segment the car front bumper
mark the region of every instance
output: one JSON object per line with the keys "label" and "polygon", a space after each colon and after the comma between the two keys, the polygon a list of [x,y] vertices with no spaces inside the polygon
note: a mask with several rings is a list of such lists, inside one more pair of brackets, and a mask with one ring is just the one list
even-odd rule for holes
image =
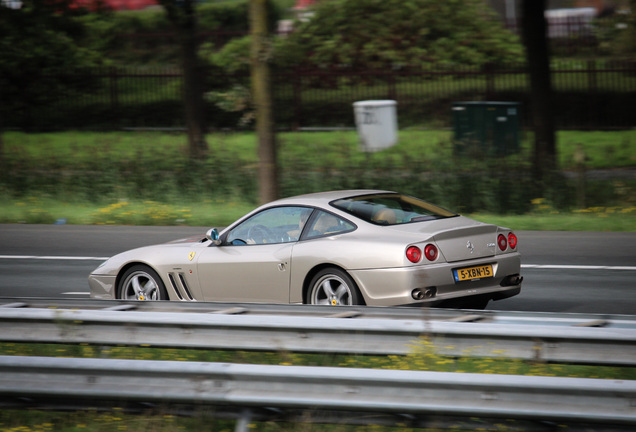
{"label": "car front bumper", "polygon": [[105,275],[91,274],[88,279],[88,282],[90,290],[90,297],[96,299],[106,300],[115,299],[115,289],[116,277],[111,275]]}

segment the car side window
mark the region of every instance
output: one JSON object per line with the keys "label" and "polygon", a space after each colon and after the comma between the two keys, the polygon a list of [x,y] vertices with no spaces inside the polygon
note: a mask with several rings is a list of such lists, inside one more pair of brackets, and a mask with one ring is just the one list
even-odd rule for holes
{"label": "car side window", "polygon": [[306,207],[286,207],[277,207],[264,210],[252,216],[238,225],[229,232],[225,240],[225,244],[238,245],[255,245],[285,243],[296,241],[298,240],[303,227],[313,209]]}
{"label": "car side window", "polygon": [[317,211],[317,214],[312,219],[309,226],[307,228],[306,238],[314,238],[342,233],[354,230],[356,227],[351,223],[339,217],[327,212],[321,211]]}

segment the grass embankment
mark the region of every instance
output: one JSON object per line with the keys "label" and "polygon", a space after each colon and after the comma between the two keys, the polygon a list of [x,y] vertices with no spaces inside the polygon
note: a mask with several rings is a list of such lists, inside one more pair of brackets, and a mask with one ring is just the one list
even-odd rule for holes
{"label": "grass embankment", "polygon": [[[520,153],[505,158],[489,155],[480,148],[460,156],[454,155],[451,131],[401,130],[396,147],[372,154],[360,152],[355,131],[305,133],[282,133],[278,135],[281,193],[286,196],[323,190],[351,188],[387,188],[419,196],[464,214],[518,229],[541,230],[587,230],[636,231],[636,178],[618,175],[636,167],[636,131],[594,132],[563,131],[558,133],[558,151],[560,167],[567,174],[550,183],[541,197],[536,195],[529,161],[531,157],[529,137],[523,138]],[[138,224],[143,225],[226,225],[256,206],[257,142],[253,133],[209,134],[210,155],[205,161],[193,163],[185,157],[186,138],[181,134],[153,132],[71,132],[30,134],[8,131],[4,136],[4,172],[0,177],[0,223]],[[583,184],[576,179],[581,167],[587,171],[604,170],[605,176],[589,177]],[[576,164],[579,150],[583,150],[584,166]]]}

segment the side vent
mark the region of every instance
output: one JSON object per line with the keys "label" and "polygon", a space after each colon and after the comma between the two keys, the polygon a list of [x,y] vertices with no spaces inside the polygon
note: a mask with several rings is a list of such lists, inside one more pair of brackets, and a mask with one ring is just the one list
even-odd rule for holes
{"label": "side vent", "polygon": [[179,278],[180,280],[186,296],[190,299],[188,300],[194,300],[191,294],[186,281],[183,273],[179,273]]}
{"label": "side vent", "polygon": [[194,301],[183,273],[168,273],[169,280],[177,296],[181,300]]}
{"label": "side vent", "polygon": [[179,289],[175,281],[173,273],[168,273],[168,276],[171,283],[172,287],[179,299],[179,300],[183,300],[183,298]]}

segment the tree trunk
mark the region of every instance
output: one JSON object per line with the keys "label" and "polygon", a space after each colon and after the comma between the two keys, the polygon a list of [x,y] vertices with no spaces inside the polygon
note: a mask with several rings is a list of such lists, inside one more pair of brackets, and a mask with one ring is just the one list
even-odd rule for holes
{"label": "tree trunk", "polygon": [[250,0],[251,54],[251,67],[252,95],[256,113],[256,128],[258,139],[259,168],[258,172],[259,190],[259,200],[261,204],[274,200],[278,198],[277,151],[272,102],[271,78],[268,61],[269,53],[269,43],[267,23],[267,0]]}
{"label": "tree trunk", "polygon": [[197,43],[195,33],[189,33],[182,35],[183,39],[182,44],[182,61],[184,77],[184,103],[189,146],[189,154],[192,159],[203,159],[207,153],[208,148],[205,136],[206,131],[205,120],[205,107],[203,96],[202,82],[203,78],[197,57]]}
{"label": "tree trunk", "polygon": [[530,99],[535,136],[534,157],[534,169],[537,180],[542,184],[556,169],[556,142],[554,126],[550,65],[550,59],[547,36],[547,24],[544,16],[546,0],[522,0],[522,32],[529,70],[531,90]]}
{"label": "tree trunk", "polygon": [[1,124],[0,127],[0,179],[4,180],[3,178],[5,174],[4,173],[6,172],[5,163],[4,151],[3,130]]}
{"label": "tree trunk", "polygon": [[189,147],[189,155],[191,159],[202,159],[206,156],[208,148],[205,136],[206,131],[205,112],[205,105],[203,97],[203,79],[197,53],[199,44],[197,33],[196,18],[196,12],[194,6],[194,0],[160,0],[161,5],[165,8],[171,23],[175,26],[181,51],[181,60],[183,71],[183,98]]}

